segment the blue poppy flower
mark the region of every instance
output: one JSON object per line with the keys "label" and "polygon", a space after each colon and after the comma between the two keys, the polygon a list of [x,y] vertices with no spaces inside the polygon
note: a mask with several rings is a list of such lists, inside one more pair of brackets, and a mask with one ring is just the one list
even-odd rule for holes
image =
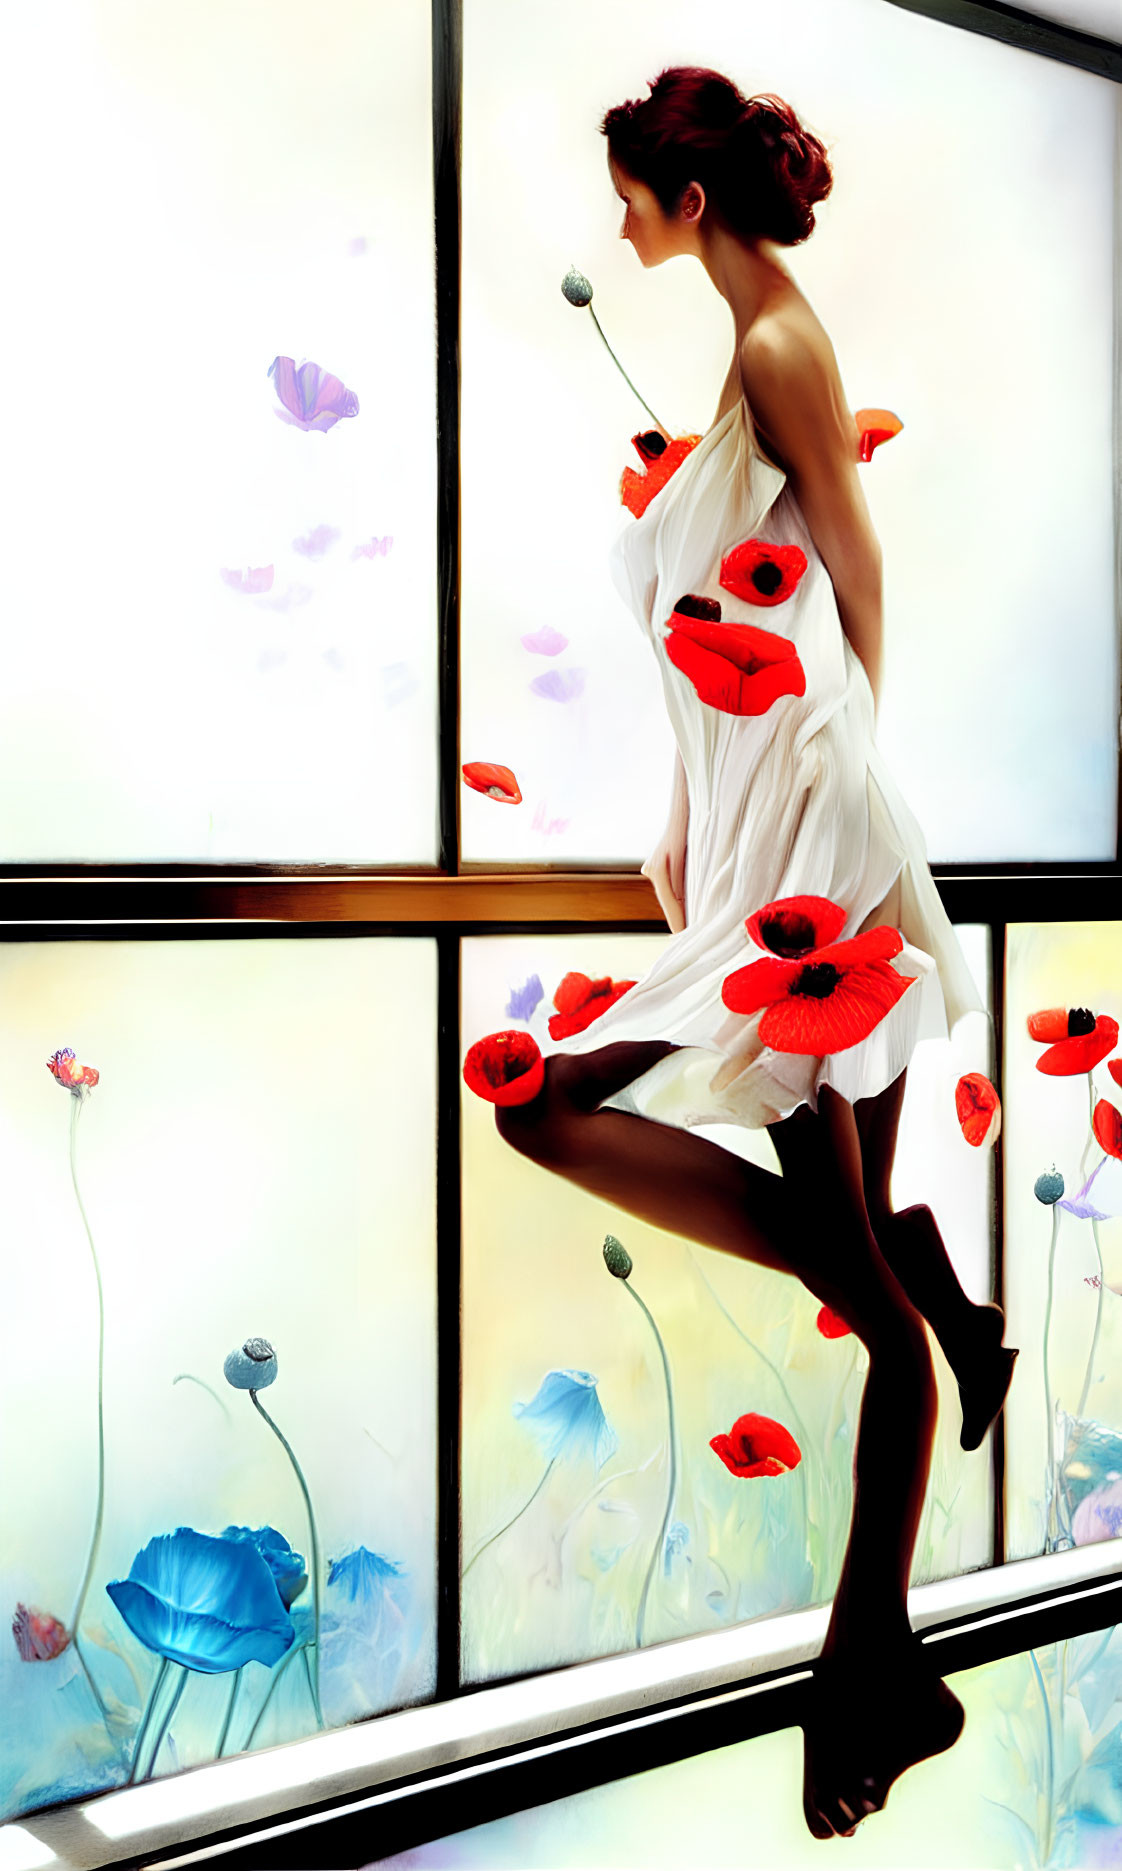
{"label": "blue poppy flower", "polygon": [[277,1530],[269,1526],[253,1529],[246,1527],[228,1526],[223,1531],[222,1538],[248,1541],[256,1547],[270,1568],[284,1607],[288,1610],[307,1585],[307,1575],[304,1559]]}
{"label": "blue poppy flower", "polygon": [[514,1403],[512,1412],[528,1426],[538,1440],[547,1459],[591,1457],[597,1468],[601,1468],[618,1447],[618,1437],[606,1421],[596,1390],[598,1379],[588,1372],[577,1370],[554,1370],[547,1373],[530,1404]]}
{"label": "blue poppy flower", "polygon": [[526,1022],[530,1021],[535,1009],[544,997],[544,991],[540,977],[535,973],[530,976],[521,988],[512,989],[510,999],[503,1010],[506,1017]]}
{"label": "blue poppy flower", "polygon": [[671,1576],[672,1564],[678,1553],[684,1551],[689,1542],[690,1535],[688,1527],[681,1520],[676,1520],[671,1523],[666,1535],[664,1545],[664,1570],[667,1577]]}
{"label": "blue poppy flower", "polygon": [[403,1576],[404,1567],[360,1545],[349,1553],[330,1563],[328,1585],[340,1584],[352,1602],[361,1599],[365,1601],[380,1595],[384,1591],[387,1580]]}
{"label": "blue poppy flower", "polygon": [[108,1582],[106,1589],[133,1634],[151,1651],[203,1674],[234,1671],[253,1659],[271,1667],[292,1646],[294,1626],[282,1602],[270,1566],[252,1541],[221,1538],[180,1526],[175,1533],[154,1537],[135,1557],[127,1579]]}

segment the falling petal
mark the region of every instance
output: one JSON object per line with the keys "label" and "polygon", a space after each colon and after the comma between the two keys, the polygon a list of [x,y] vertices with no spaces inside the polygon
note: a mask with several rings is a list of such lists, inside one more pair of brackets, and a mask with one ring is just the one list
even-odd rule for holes
{"label": "falling petal", "polygon": [[272,564],[262,567],[249,569],[244,573],[236,569],[221,568],[220,575],[227,587],[242,594],[255,595],[271,590],[274,582],[274,566]]}
{"label": "falling petal", "polygon": [[556,656],[568,646],[569,639],[546,623],[536,632],[523,635],[520,639],[523,646],[532,653],[547,656]]}
{"label": "falling petal", "polygon": [[500,802],[515,804],[522,802],[522,795],[516,776],[509,767],[494,762],[474,761],[463,764],[461,770],[464,781],[472,789]]}
{"label": "falling petal", "polygon": [[386,557],[393,542],[393,536],[386,536],[382,538],[372,537],[369,541],[361,543],[354,548],[351,555],[352,561],[363,557],[371,559],[379,555]]}
{"label": "falling petal", "polygon": [[267,373],[273,380],[282,408],[273,411],[279,418],[306,431],[317,430],[325,433],[342,418],[355,417],[359,411],[358,395],[345,388],[340,379],[313,362],[304,361],[297,367],[291,357],[276,356]]}
{"label": "falling petal", "polygon": [[869,461],[875,448],[899,433],[903,426],[899,418],[891,411],[877,408],[862,408],[855,412],[855,422],[859,436],[859,459],[864,462]]}
{"label": "falling petal", "polygon": [[506,1017],[525,1021],[529,1021],[535,1009],[545,995],[540,977],[535,973],[528,978],[521,988],[512,990],[510,999],[503,1010]]}
{"label": "falling petal", "polygon": [[965,1142],[975,1147],[995,1142],[1001,1127],[1001,1107],[997,1092],[989,1079],[981,1073],[967,1073],[958,1080],[955,1094],[956,1112]]}
{"label": "falling petal", "polygon": [[585,685],[585,670],[575,668],[563,670],[551,670],[533,679],[529,686],[535,694],[560,702],[567,702],[578,697],[583,693]]}
{"label": "falling petal", "polygon": [[342,536],[341,531],[326,524],[321,524],[308,534],[296,538],[292,540],[293,549],[305,557],[312,559],[321,559],[331,545]]}
{"label": "falling petal", "polygon": [[18,1603],[12,1623],[12,1631],[20,1657],[25,1662],[50,1660],[59,1655],[70,1643],[72,1637],[60,1620],[51,1615]]}

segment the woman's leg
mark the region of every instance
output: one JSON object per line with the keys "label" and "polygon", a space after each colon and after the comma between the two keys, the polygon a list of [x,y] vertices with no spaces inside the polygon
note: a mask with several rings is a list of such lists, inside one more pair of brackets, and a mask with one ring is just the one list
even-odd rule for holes
{"label": "woman's leg", "polygon": [[978,1446],[1005,1399],[1016,1354],[1002,1349],[1005,1316],[1001,1307],[991,1303],[976,1305],[966,1295],[950,1260],[932,1210],[924,1204],[893,1211],[890,1184],[906,1076],[904,1072],[877,1097],[858,1101],[854,1108],[861,1145],[864,1192],[869,1218],[880,1249],[914,1306],[929,1323],[958,1382],[963,1402],[962,1446],[970,1451]]}
{"label": "woman's leg", "polygon": [[[908,1623],[906,1596],[911,1559],[926,1487],[935,1419],[935,1381],[923,1323],[879,1251],[864,1204],[859,1139],[852,1107],[825,1087],[817,1116],[806,1107],[770,1131],[785,1173],[780,1178],[685,1130],[595,1106],[676,1048],[667,1042],[611,1044],[590,1054],[550,1058],[541,1094],[526,1105],[496,1110],[499,1133],[523,1154],[631,1214],[696,1241],[793,1275],[849,1323],[869,1350],[870,1364],[860,1419],[851,1536],[827,1640],[831,1688],[816,1725],[805,1802],[808,1826],[820,1836],[849,1828],[852,1818],[882,1802],[893,1779],[909,1765],[950,1744],[956,1704],[925,1665]],[[870,1643],[890,1720],[864,1699],[859,1686],[870,1678]],[[838,1720],[839,1696],[847,1714]]]}

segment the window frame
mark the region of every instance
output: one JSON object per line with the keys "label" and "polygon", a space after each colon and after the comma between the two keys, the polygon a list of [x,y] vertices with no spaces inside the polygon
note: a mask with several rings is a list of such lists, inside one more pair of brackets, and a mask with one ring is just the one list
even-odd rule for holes
{"label": "window frame", "polygon": [[[439,785],[438,863],[403,867],[220,865],[1,866],[5,940],[136,939],[138,926],[159,924],[162,935],[358,935],[431,937],[438,953],[437,1265],[438,1271],[438,1486],[437,1675],[433,1701],[321,1736],[24,1816],[0,1828],[53,1852],[59,1871],[83,1867],[184,1865],[217,1855],[234,1865],[358,1864],[492,1818],[798,1721],[810,1662],[824,1633],[829,1606],[497,1684],[462,1686],[459,1673],[460,1131],[460,946],[466,935],[665,929],[651,884],[632,867],[464,863],[460,858],[459,627],[460,272],[463,0],[431,0],[436,318]],[[945,1673],[1122,1620],[1122,1565],[1106,1546],[1008,1564],[1004,1560],[1004,1431],[1000,1422],[992,1437],[995,1491],[994,1566],[912,1592],[913,1617]],[[934,873],[951,920],[990,926],[997,1067],[1002,1058],[1005,930],[1008,923],[1122,919],[1122,809],[1116,857],[1098,864],[936,865]],[[1122,48],[991,0],[884,0],[889,3],[1122,83]],[[293,1778],[237,1803],[221,1790],[169,1839],[167,1819],[107,1834],[95,1819],[105,1801],[144,1802],[210,1773],[252,1782],[255,1762],[288,1767]],[[1117,514],[1122,462],[1122,368],[1116,368],[1114,393],[1116,606],[1122,612],[1122,525]],[[407,1733],[441,1710],[458,1718],[424,1759]],[[997,1156],[994,1291],[1003,1291],[1001,1156]],[[493,1712],[538,1694],[542,1707],[497,1729]],[[397,1722],[403,1751],[376,1761],[379,1729]],[[591,1684],[580,1720],[565,1719],[565,1697]],[[350,1744],[349,1780],[329,1764]],[[1115,306],[1115,359],[1122,367],[1122,336]],[[1121,253],[1119,188],[1116,192],[1115,251]]]}

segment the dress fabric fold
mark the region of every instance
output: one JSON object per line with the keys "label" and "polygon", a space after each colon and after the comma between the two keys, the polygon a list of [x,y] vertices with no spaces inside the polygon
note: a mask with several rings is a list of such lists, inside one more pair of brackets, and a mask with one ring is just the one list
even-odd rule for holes
{"label": "dress fabric fold", "polygon": [[[603,1104],[683,1128],[728,1122],[759,1129],[806,1104],[814,1110],[823,1083],[853,1103],[882,1091],[905,1068],[919,1039],[946,1036],[965,1013],[985,1008],[930,873],[923,833],[876,748],[873,695],[863,666],[844,634],[830,578],[783,472],[758,451],[746,403],[741,399],[696,446],[613,545],[609,561],[613,581],[652,646],[689,788],[689,828],[685,886],[686,928],[670,939],[647,974],[582,1032],[560,1041],[542,1038],[542,1054],[580,1054],[620,1040],[670,1040],[680,1047]],[[758,1039],[761,1013],[731,1013],[720,995],[725,977],[767,954],[746,934],[745,919],[776,899],[803,895],[827,898],[847,912],[842,941],[882,922],[898,928],[904,946],[891,965],[914,983],[861,1041],[822,1057],[777,1051]],[[721,624],[748,624],[792,640],[805,672],[805,694],[782,694],[761,715],[737,715],[708,704],[666,651],[667,621],[684,594],[719,600]],[[774,605],[753,604],[719,584],[722,563],[729,551],[749,538],[802,548],[807,567],[788,597]]]}

